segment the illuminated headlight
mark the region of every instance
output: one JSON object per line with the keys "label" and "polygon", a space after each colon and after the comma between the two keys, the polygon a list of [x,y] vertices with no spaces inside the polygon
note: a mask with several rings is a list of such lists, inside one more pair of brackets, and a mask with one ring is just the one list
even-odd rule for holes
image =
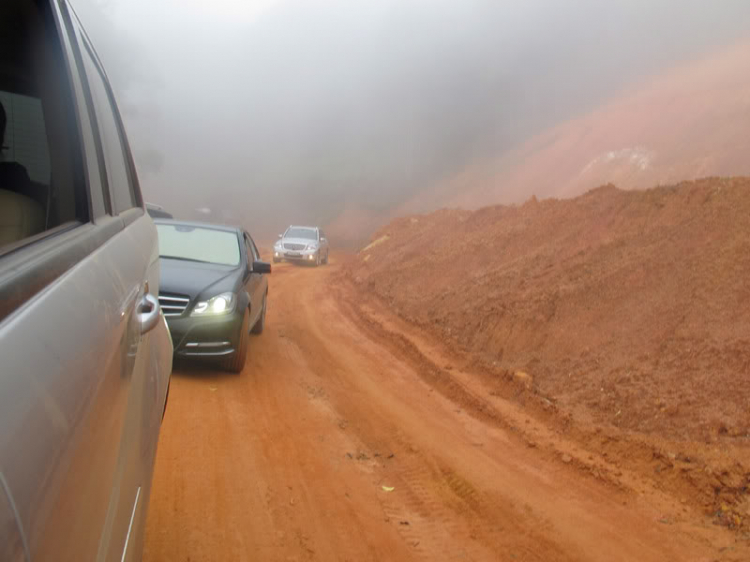
{"label": "illuminated headlight", "polygon": [[202,301],[197,303],[191,315],[194,316],[199,316],[220,315],[227,314],[233,311],[235,304],[235,295],[231,293],[223,293],[212,298],[207,301]]}
{"label": "illuminated headlight", "polygon": [[277,250],[274,255],[275,257],[279,257],[279,253]]}
{"label": "illuminated headlight", "polygon": [[309,260],[313,260],[314,255],[313,257],[313,255],[309,255],[308,258]]}
{"label": "illuminated headlight", "polygon": [[308,250],[316,250],[318,249],[318,245],[316,244],[310,244],[305,248]]}

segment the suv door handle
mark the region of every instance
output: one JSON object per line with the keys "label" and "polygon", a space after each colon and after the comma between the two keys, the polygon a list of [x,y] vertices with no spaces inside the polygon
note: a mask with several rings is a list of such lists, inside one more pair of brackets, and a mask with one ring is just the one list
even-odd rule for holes
{"label": "suv door handle", "polygon": [[137,309],[137,316],[140,327],[140,333],[144,334],[155,328],[158,323],[160,316],[160,306],[157,298],[148,293],[145,293]]}

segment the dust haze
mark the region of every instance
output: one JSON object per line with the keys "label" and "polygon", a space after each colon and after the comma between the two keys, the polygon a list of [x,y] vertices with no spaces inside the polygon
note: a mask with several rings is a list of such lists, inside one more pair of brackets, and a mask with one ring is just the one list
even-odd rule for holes
{"label": "dust haze", "polygon": [[745,0],[726,0],[716,3],[692,0],[598,2],[594,0],[557,1],[445,0],[218,0],[213,3],[133,0],[74,0],[74,5],[103,60],[120,102],[147,200],[164,206],[177,216],[242,223],[259,238],[269,239],[290,223],[327,223],[349,208],[380,214],[481,157],[501,154],[546,127],[595,107],[611,96],[674,65],[750,35],[750,4]]}

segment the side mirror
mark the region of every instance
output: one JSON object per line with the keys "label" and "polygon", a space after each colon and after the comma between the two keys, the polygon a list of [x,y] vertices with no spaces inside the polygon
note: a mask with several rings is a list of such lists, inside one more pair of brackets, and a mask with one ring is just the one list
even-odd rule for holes
{"label": "side mirror", "polygon": [[324,237],[321,237],[320,241],[322,242],[326,242],[328,240]]}
{"label": "side mirror", "polygon": [[279,239],[283,238],[283,234],[279,234],[278,237]]}
{"label": "side mirror", "polygon": [[272,271],[272,267],[270,263],[261,261],[254,261],[252,265],[252,272],[259,274],[270,274]]}

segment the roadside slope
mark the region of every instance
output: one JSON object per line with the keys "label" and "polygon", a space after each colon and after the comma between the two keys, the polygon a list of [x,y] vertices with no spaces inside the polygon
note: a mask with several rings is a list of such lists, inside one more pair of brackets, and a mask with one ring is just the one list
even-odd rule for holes
{"label": "roadside slope", "polygon": [[398,219],[380,231],[350,266],[349,275],[363,290],[386,301],[399,315],[445,342],[470,352],[484,363],[511,373],[520,369],[532,376],[534,387],[580,417],[626,429],[676,438],[746,440],[750,430],[747,398],[750,394],[750,233],[750,179],[709,179],[645,191],[625,192],[608,185],[571,200],[532,200],[519,207],[491,207],[475,211],[439,211],[429,215]]}

